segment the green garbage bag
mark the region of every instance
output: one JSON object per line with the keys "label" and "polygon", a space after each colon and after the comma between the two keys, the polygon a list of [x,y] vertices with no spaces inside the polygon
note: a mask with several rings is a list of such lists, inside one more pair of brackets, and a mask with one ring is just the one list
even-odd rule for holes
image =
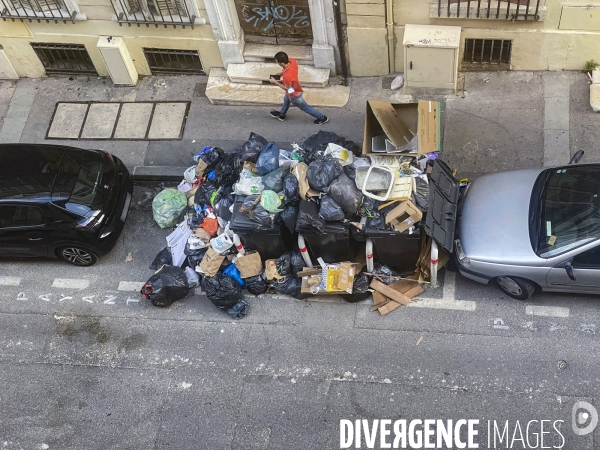
{"label": "green garbage bag", "polygon": [[261,197],[260,204],[265,210],[271,213],[281,212],[283,210],[278,209],[282,202],[280,196],[276,192],[269,190],[263,190]]}
{"label": "green garbage bag", "polygon": [[187,206],[187,199],[185,194],[176,189],[170,188],[166,188],[154,197],[152,204],[153,217],[157,224],[162,228],[169,228],[175,226],[185,210]]}

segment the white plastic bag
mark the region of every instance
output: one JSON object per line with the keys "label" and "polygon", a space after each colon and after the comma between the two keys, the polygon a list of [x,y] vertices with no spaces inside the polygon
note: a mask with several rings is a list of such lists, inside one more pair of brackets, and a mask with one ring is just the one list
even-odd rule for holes
{"label": "white plastic bag", "polygon": [[253,195],[261,193],[264,189],[262,178],[255,173],[247,169],[243,169],[240,174],[240,177],[238,181],[234,186],[234,193],[237,195]]}
{"label": "white plastic bag", "polygon": [[213,250],[219,254],[224,254],[233,244],[233,240],[228,229],[225,232],[210,240],[210,244]]}
{"label": "white plastic bag", "polygon": [[197,179],[196,174],[196,166],[192,166],[185,170],[184,174],[184,178],[188,183],[193,184],[196,180]]}
{"label": "white plastic bag", "polygon": [[330,155],[339,162],[343,166],[351,164],[354,162],[354,156],[352,152],[334,143],[329,143],[323,155]]}
{"label": "white plastic bag", "polygon": [[399,75],[393,80],[391,84],[391,88],[392,90],[396,90],[402,88],[404,85],[404,75],[400,74],[402,75]]}

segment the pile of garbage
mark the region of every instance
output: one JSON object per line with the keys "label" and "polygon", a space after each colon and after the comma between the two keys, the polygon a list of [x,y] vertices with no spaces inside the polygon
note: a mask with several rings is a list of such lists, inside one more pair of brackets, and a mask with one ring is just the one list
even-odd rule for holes
{"label": "pile of garbage", "polygon": [[257,230],[270,230],[285,226],[292,237],[307,230],[325,234],[327,225],[333,223],[360,230],[366,227],[402,231],[415,229],[427,209],[429,192],[426,171],[438,154],[401,156],[369,154],[364,156],[356,144],[330,132],[320,131],[299,145],[295,144],[288,151],[252,132],[240,149],[225,151],[216,147],[206,147],[193,156],[195,164],[186,170],[178,187],[164,189],[153,200],[153,218],[161,228],[175,228],[167,237],[167,246],[159,252],[150,268],[157,271],[140,291],[157,306],[167,306],[186,295],[189,289],[199,286],[215,306],[239,319],[247,314],[249,306],[243,297],[243,290],[255,295],[273,291],[299,298],[322,293],[345,293],[349,301],[366,298],[373,274],[354,261],[324,261],[318,257],[320,268],[315,269],[306,248],[291,244],[277,257],[265,259],[266,249],[250,248],[236,232],[237,217],[244,220]]}

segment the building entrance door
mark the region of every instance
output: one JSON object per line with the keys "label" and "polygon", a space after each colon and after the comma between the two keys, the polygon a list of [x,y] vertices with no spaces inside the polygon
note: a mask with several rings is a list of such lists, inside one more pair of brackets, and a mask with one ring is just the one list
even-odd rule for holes
{"label": "building entrance door", "polygon": [[284,44],[311,45],[313,39],[308,0],[235,0],[236,7],[241,26],[244,31],[246,42],[251,42],[269,44]]}

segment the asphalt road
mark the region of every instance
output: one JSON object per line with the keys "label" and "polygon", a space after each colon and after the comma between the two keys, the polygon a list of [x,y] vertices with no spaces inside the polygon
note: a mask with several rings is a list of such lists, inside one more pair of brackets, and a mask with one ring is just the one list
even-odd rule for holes
{"label": "asphalt road", "polygon": [[[403,307],[384,317],[369,311],[369,303],[349,304],[335,298],[302,301],[279,295],[247,296],[251,311],[245,319],[234,322],[202,295],[193,294],[165,309],[156,308],[138,294],[139,285],[153,273],[148,267],[169,232],[153,224],[150,207],[153,189],[136,187],[128,222],[116,249],[93,268],[76,268],[57,261],[8,261],[2,263],[0,306],[0,447],[8,449],[97,449],[101,448],[162,449],[340,449],[340,420],[479,419],[479,448],[487,448],[487,420],[509,421],[508,436],[520,438],[514,429],[518,420],[525,438],[528,421],[556,420],[565,442],[562,448],[576,450],[598,449],[599,430],[585,436],[574,435],[571,426],[573,404],[580,399],[594,404],[600,393],[600,311],[597,298],[543,294],[526,303],[504,297],[496,288],[476,284],[455,273],[441,272],[441,287],[427,289],[415,306]],[[562,438],[556,432],[546,435],[545,446],[561,446]],[[543,448],[531,438],[529,447],[517,440],[511,448]],[[362,437],[360,446],[350,448],[369,448]]]}

